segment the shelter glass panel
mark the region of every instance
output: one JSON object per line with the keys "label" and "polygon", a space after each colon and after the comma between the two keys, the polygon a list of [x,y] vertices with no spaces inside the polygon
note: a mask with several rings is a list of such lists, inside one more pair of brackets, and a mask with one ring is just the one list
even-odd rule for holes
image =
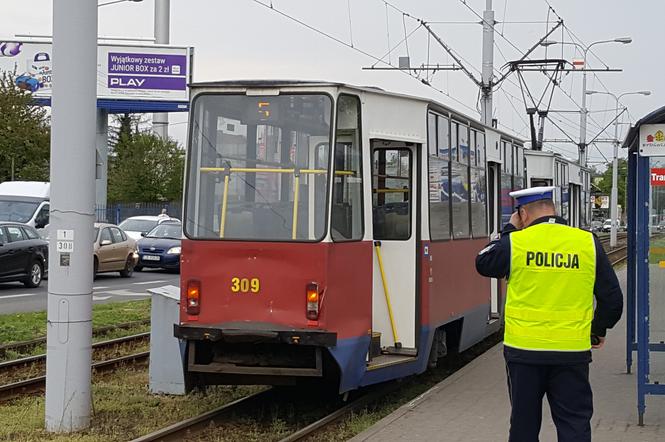
{"label": "shelter glass panel", "polygon": [[[664,183],[651,181],[650,177],[640,177],[651,182],[650,193],[651,208],[649,219],[649,248],[648,252],[649,292],[649,311],[644,313],[648,316],[649,326],[649,343],[657,343],[665,341],[665,235],[663,235],[665,228],[665,187]],[[659,351],[649,351],[649,382],[665,383],[665,352]],[[665,166],[665,157],[650,157],[650,168],[649,173],[656,173],[662,176],[662,170]]]}
{"label": "shelter glass panel", "polygon": [[372,172],[373,222],[374,230],[374,239],[397,240],[409,239],[411,232],[411,151],[407,149],[377,149],[373,151]]}
{"label": "shelter glass panel", "polygon": [[360,114],[360,101],[356,96],[341,95],[338,100],[336,137],[334,159],[334,173],[332,194],[331,229],[331,236],[334,241],[361,240],[364,232],[363,211],[362,151],[361,147]]}
{"label": "shelter glass panel", "polygon": [[429,213],[430,235],[432,240],[443,240],[450,239],[450,199],[449,162],[436,157],[429,157]]}
{"label": "shelter glass panel", "polygon": [[190,238],[255,240],[262,241],[314,241],[322,239],[326,231],[329,156],[331,131],[332,99],[326,94],[286,94],[278,96],[260,96],[205,94],[197,97],[193,102],[186,196],[185,232]]}
{"label": "shelter glass panel", "polygon": [[451,194],[453,222],[452,223],[453,239],[469,238],[469,205],[470,203],[469,198],[470,194],[469,187],[469,169],[466,165],[455,162],[451,162]]}

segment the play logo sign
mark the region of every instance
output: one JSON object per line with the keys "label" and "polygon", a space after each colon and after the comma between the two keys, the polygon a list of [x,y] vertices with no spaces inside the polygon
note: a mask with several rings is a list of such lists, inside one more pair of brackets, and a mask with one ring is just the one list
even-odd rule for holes
{"label": "play logo sign", "polygon": [[640,136],[639,151],[641,156],[665,156],[665,124],[645,124],[640,127]]}

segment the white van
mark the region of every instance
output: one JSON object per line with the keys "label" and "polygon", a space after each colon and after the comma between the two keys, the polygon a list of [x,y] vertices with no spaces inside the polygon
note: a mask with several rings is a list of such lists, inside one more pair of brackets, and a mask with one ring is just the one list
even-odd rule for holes
{"label": "white van", "polygon": [[49,224],[49,212],[50,182],[22,181],[7,181],[0,183],[0,221],[11,221],[23,223],[31,226],[37,229],[41,229]]}

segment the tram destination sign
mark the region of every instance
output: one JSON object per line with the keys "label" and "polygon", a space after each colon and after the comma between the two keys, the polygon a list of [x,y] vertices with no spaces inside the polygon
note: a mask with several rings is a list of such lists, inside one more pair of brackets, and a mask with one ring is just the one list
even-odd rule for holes
{"label": "tram destination sign", "polygon": [[[117,45],[99,44],[97,62],[97,99],[185,102],[189,101],[187,85],[191,79],[192,48],[182,47],[139,45]],[[17,86],[32,93],[35,98],[46,99],[51,98],[53,69],[52,44],[48,41],[0,41],[0,72],[12,72]]]}
{"label": "tram destination sign", "polygon": [[640,127],[639,144],[639,152],[641,156],[665,156],[665,124],[645,124]]}

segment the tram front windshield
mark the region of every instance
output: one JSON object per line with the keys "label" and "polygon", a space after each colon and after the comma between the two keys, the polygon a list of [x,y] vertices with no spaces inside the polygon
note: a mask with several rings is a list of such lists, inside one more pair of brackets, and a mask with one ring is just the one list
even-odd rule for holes
{"label": "tram front windshield", "polygon": [[258,97],[254,96],[219,94],[204,94],[197,97],[193,104],[187,177],[185,234],[192,239],[204,239],[278,241],[319,241],[325,235],[332,100],[327,94],[299,94]]}

